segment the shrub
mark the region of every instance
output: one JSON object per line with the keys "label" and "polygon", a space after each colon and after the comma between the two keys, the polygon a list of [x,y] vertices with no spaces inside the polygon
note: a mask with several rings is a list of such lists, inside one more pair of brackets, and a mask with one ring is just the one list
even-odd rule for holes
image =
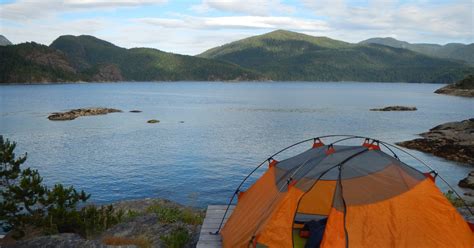
{"label": "shrub", "polygon": [[80,212],[81,220],[81,228],[78,233],[85,237],[91,237],[102,232],[111,227],[119,223],[123,220],[124,216],[124,212],[122,210],[116,211],[112,205],[97,207],[93,205],[82,208]]}
{"label": "shrub", "polygon": [[160,240],[163,242],[166,247],[171,248],[179,248],[183,247],[187,244],[190,239],[190,237],[189,233],[185,228],[181,227],[174,228],[168,235],[164,235],[160,236]]}

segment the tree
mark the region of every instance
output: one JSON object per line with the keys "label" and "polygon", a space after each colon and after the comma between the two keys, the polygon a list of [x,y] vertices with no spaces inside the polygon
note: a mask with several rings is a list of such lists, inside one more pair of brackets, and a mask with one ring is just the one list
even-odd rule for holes
{"label": "tree", "polygon": [[90,196],[83,191],[79,193],[72,187],[65,187],[60,184],[55,185],[52,190],[42,183],[43,180],[38,171],[30,168],[22,169],[21,166],[27,159],[27,155],[19,156],[17,159],[14,151],[16,144],[11,142],[0,135],[0,224],[4,231],[14,231],[14,237],[20,237],[24,235],[27,227],[45,227],[51,231],[56,232],[80,230],[81,226],[79,213],[77,210],[77,204],[86,202]]}

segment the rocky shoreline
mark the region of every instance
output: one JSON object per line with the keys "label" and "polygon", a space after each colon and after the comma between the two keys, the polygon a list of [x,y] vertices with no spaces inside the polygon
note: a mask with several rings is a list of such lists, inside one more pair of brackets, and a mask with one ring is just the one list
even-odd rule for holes
{"label": "rocky shoreline", "polygon": [[[400,146],[425,152],[450,160],[474,166],[474,118],[461,121],[445,123],[437,126],[424,133],[420,134],[422,138],[396,143]],[[474,170],[465,178],[461,180],[458,184],[461,187],[474,189]]]}
{"label": "rocky shoreline", "polygon": [[442,124],[435,127],[424,133],[420,134],[421,138],[415,139],[410,141],[398,142],[397,145],[411,149],[413,149],[429,153],[453,161],[474,165],[474,118],[470,119],[457,122],[451,122]]}
{"label": "rocky shoreline", "polygon": [[[0,247],[24,248],[31,247],[83,247],[87,248],[110,247],[173,247],[173,243],[168,243],[178,241],[178,238],[182,243],[182,247],[195,247],[199,238],[200,229],[205,213],[203,209],[187,207],[168,200],[160,199],[148,198],[146,199],[132,200],[122,201],[112,204],[116,210],[124,212],[124,220],[120,223],[108,229],[92,238],[86,239],[75,233],[64,233],[52,235],[37,236],[26,240],[3,242],[0,241]],[[181,236],[175,235],[176,230],[182,231]],[[184,238],[182,232],[188,233]]]}
{"label": "rocky shoreline", "polygon": [[469,76],[457,82],[446,86],[435,91],[434,93],[441,94],[442,94],[465,97],[474,97],[474,75],[469,75]]}
{"label": "rocky shoreline", "polygon": [[113,113],[122,112],[122,110],[110,108],[81,108],[79,109],[75,109],[65,112],[55,112],[48,116],[48,119],[54,121],[60,121],[73,120],[79,117],[83,116],[104,115],[109,113]]}

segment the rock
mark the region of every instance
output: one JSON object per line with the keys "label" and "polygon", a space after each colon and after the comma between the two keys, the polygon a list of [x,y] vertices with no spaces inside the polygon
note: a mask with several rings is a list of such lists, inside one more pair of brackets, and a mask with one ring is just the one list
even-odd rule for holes
{"label": "rock", "polygon": [[199,234],[201,225],[194,225],[181,222],[169,223],[160,223],[159,216],[155,213],[148,211],[151,206],[159,206],[171,209],[183,210],[185,209],[199,215],[203,216],[205,212],[201,209],[189,208],[168,200],[162,199],[149,199],[124,201],[113,204],[115,209],[123,209],[126,214],[129,210],[135,212],[136,217],[131,218],[122,223],[121,223],[110,228],[100,235],[99,239],[104,241],[116,238],[148,243],[152,247],[165,247],[162,242],[160,236],[168,234],[174,229],[180,227],[186,229],[190,235],[190,239],[185,247],[195,247],[199,238]]}
{"label": "rock", "polygon": [[389,107],[379,108],[375,108],[369,110],[371,111],[416,111],[417,109],[416,107],[398,106],[387,106]]}
{"label": "rock", "polygon": [[115,82],[124,81],[124,79],[118,66],[114,64],[106,64],[99,67],[98,71],[92,78],[93,81],[102,82],[111,82],[109,81]]}
{"label": "rock", "polygon": [[148,120],[147,123],[153,124],[158,123],[161,121],[154,119],[150,119],[152,120]]}
{"label": "rock", "polygon": [[140,113],[143,111],[139,110],[132,110],[128,112],[132,113]]}
{"label": "rock", "polygon": [[474,97],[474,75],[470,75],[465,78],[453,84],[448,85],[437,90],[433,93],[458,96],[467,97]]}
{"label": "rock", "polygon": [[73,120],[81,116],[103,115],[110,113],[121,112],[123,112],[121,110],[110,108],[83,108],[79,109],[75,109],[65,112],[52,113],[52,114],[48,116],[48,119],[54,121]]}
{"label": "rock", "polygon": [[442,157],[446,159],[471,165],[474,165],[474,118],[457,122],[444,123],[431,129],[427,132],[420,134],[423,138],[420,138],[409,141],[399,142],[398,145],[408,148],[430,153],[437,156]]}
{"label": "rock", "polygon": [[467,196],[473,197],[474,195],[474,193],[472,192],[465,192],[464,195]]}
{"label": "rock", "polygon": [[43,236],[41,236],[26,240],[17,242],[17,243],[9,247],[27,248],[32,247],[49,247],[53,248],[55,247],[59,248],[66,247],[77,248],[81,247],[88,248],[98,248],[107,247],[97,240],[87,240],[83,238],[77,234],[69,233],[62,233],[62,234]]}
{"label": "rock", "polygon": [[474,171],[471,171],[466,178],[463,179],[459,181],[458,186],[460,187],[474,189]]}

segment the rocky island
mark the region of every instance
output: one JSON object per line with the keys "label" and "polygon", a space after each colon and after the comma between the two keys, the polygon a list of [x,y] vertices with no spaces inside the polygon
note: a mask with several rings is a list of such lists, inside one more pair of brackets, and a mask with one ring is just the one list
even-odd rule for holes
{"label": "rocky island", "polygon": [[404,106],[387,106],[389,107],[377,108],[370,109],[370,111],[416,111],[417,109],[416,107]]}
{"label": "rocky island", "polygon": [[443,94],[456,96],[469,97],[474,97],[474,75],[470,75],[465,78],[455,83],[446,86],[435,91],[435,93],[439,94]]}
{"label": "rocky island", "polygon": [[109,113],[122,112],[122,111],[118,109],[108,108],[82,108],[78,109],[74,109],[66,112],[59,112],[53,113],[47,117],[49,120],[56,121],[73,120],[79,117],[83,116],[104,115]]}

